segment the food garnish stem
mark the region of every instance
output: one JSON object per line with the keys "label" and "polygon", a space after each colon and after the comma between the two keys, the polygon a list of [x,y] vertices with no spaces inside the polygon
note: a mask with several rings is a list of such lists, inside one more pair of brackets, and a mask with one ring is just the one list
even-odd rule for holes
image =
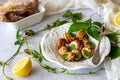
{"label": "food garnish stem", "polygon": [[[12,80],[12,78],[10,79],[10,77],[5,74],[5,65],[7,65],[7,63],[13,59],[19,52],[23,44],[23,43],[21,43],[18,48],[16,52],[11,56],[13,57],[10,57],[7,61],[6,60],[3,64],[2,72],[3,74],[6,78],[8,80]],[[21,41],[23,42],[23,40]]]}

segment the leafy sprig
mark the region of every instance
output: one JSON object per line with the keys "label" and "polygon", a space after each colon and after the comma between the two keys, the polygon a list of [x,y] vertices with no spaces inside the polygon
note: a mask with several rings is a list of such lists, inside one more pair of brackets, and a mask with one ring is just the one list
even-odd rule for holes
{"label": "leafy sprig", "polygon": [[3,64],[2,60],[1,62],[0,60],[0,66],[4,65]]}
{"label": "leafy sprig", "polygon": [[73,22],[77,22],[81,20],[83,18],[83,14],[81,13],[73,13],[69,10],[67,11],[65,11],[67,12],[63,14],[63,17],[67,18]]}

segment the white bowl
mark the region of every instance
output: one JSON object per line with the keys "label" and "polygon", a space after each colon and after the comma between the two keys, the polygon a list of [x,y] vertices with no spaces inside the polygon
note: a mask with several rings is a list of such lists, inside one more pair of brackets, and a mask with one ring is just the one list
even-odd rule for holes
{"label": "white bowl", "polygon": [[[88,59],[82,61],[76,62],[72,62],[64,61],[61,57],[58,52],[58,50],[55,44],[56,44],[57,39],[62,37],[64,33],[68,31],[69,28],[72,23],[68,23],[66,24],[65,24],[61,26],[55,28],[50,31],[43,36],[41,43],[42,53],[45,58],[50,61],[56,63],[64,68],[71,70],[74,70],[82,68],[94,68],[101,64],[107,55],[109,54],[110,50],[110,42],[108,38],[108,37],[105,36],[101,39],[100,50],[101,59],[98,65],[94,65],[92,62],[92,57]],[[94,42],[97,48],[98,41],[91,37],[89,37],[90,39],[90,41]],[[96,51],[96,48],[95,49]]]}
{"label": "white bowl", "polygon": [[14,22],[5,22],[9,28],[13,30],[17,30],[18,27],[20,27],[20,29],[21,29],[32,26],[33,25],[41,21],[44,15],[45,9],[44,7],[39,5],[38,8],[40,12],[29,16],[18,21]]}

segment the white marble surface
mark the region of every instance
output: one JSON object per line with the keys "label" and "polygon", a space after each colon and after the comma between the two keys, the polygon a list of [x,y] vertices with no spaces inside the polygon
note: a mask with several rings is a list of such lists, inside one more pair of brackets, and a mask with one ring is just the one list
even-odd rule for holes
{"label": "white marble surface", "polygon": [[[82,75],[77,76],[69,75],[58,74],[50,73],[43,69],[33,60],[32,61],[33,66],[31,75],[27,77],[17,77],[12,74],[11,70],[13,66],[18,60],[24,56],[28,56],[27,55],[23,53],[23,49],[21,49],[21,53],[15,57],[16,58],[12,61],[10,63],[6,68],[5,71],[7,74],[8,75],[12,77],[16,80],[108,80],[107,77],[106,73],[105,71],[101,71],[97,73],[99,74],[92,75],[88,75],[80,76]],[[16,32],[11,30],[7,26],[5,23],[0,23],[0,47],[1,45],[0,50],[0,61],[4,61],[6,60],[16,51],[17,47],[18,46],[14,46],[15,36]],[[44,17],[44,20],[43,18],[42,22],[30,27],[30,28],[34,30],[38,30],[42,28],[46,25],[53,22],[54,21],[59,18],[60,18],[63,13],[59,13],[61,14],[51,15],[53,16],[48,16]],[[38,44],[41,40],[42,37],[46,31],[44,32],[42,32],[35,36],[29,39],[29,43],[32,45],[33,49],[38,49]],[[84,9],[80,9],[78,10],[76,11],[79,12],[83,12],[81,13],[85,14],[86,18],[90,18],[88,17],[94,12],[89,9],[83,10]],[[100,65],[98,68],[92,69],[81,69],[74,71],[71,72],[85,73],[91,71],[95,71],[99,68],[104,66]],[[2,74],[2,70],[1,72],[2,67],[0,67],[0,80],[5,80],[4,76]],[[46,63],[54,67],[59,67],[59,66],[53,63],[50,62]],[[74,12],[76,12],[75,10]]]}

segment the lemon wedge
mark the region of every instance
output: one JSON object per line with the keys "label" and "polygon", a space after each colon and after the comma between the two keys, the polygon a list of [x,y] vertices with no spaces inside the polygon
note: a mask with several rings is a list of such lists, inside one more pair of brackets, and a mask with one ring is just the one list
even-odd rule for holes
{"label": "lemon wedge", "polygon": [[13,66],[12,71],[12,73],[15,74],[15,75],[20,77],[27,76],[30,74],[32,68],[32,64],[30,58],[29,57],[25,57],[21,59]]}
{"label": "lemon wedge", "polygon": [[120,26],[120,12],[118,12],[114,17],[114,23],[116,26]]}

